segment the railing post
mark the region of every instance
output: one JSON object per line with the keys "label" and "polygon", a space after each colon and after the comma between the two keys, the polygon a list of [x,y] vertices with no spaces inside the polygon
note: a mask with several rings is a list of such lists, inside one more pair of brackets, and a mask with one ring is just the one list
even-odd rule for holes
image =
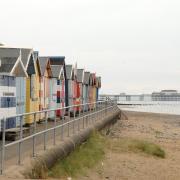
{"label": "railing post", "polygon": [[2,137],[1,152],[1,176],[3,173],[4,168],[4,164],[5,150],[5,138],[6,124],[6,120],[4,117],[3,120],[1,120]]}
{"label": "railing post", "polygon": [[[48,112],[45,112],[45,129],[46,131],[47,129],[47,124],[48,116]],[[47,132],[45,131],[44,134],[44,150],[46,150],[46,136]]]}
{"label": "railing post", "polygon": [[95,110],[94,119],[94,124],[96,122],[97,116],[97,111],[96,113],[97,109],[97,102],[95,103],[95,107],[94,112]]}
{"label": "railing post", "polygon": [[85,124],[84,119],[86,118],[84,118],[85,106],[87,105],[83,105],[83,130],[85,128]]}
{"label": "railing post", "polygon": [[92,124],[94,124],[95,120],[95,105],[94,103],[92,114]]}
{"label": "railing post", "polygon": [[90,107],[90,112],[88,118],[88,124],[92,123],[91,122],[91,113],[92,109]]}
{"label": "railing post", "polygon": [[73,123],[73,134],[75,134],[75,116],[76,112],[75,111],[75,106],[74,109],[74,113],[73,111],[74,116]]}
{"label": "railing post", "polygon": [[[37,137],[33,136],[33,157],[35,157],[35,148],[36,138]],[[34,123],[33,132],[35,135],[36,131],[36,113],[34,113]]]}
{"label": "railing post", "polygon": [[99,102],[97,102],[96,112],[95,116],[96,115],[95,123],[97,120],[98,122],[98,118],[99,114],[98,113],[99,109],[98,108]]}
{"label": "railing post", "polygon": [[[70,109],[69,107],[68,112],[69,120],[68,121],[70,121],[71,116]],[[70,124],[69,126],[69,122],[68,123],[68,138],[70,135],[69,130],[70,132],[69,128]]]}
{"label": "railing post", "polygon": [[54,111],[54,127],[53,140],[53,145],[56,145],[56,111]]}
{"label": "railing post", "polygon": [[105,115],[107,115],[107,110],[108,102],[106,100],[105,107]]}
{"label": "railing post", "polygon": [[[62,115],[62,121],[61,134],[61,140],[63,140],[64,134],[64,112]],[[63,110],[65,109],[61,109],[61,112],[65,111]]]}
{"label": "railing post", "polygon": [[80,131],[80,121],[81,117],[80,119],[81,113],[81,104],[79,107],[79,114],[78,127],[78,131]]}
{"label": "railing post", "polygon": [[88,113],[85,117],[85,122],[87,128],[88,125]]}
{"label": "railing post", "polygon": [[[23,124],[22,119],[23,121],[23,116],[20,116],[20,139],[21,141],[23,137]],[[19,144],[19,145],[18,154],[19,152],[18,159],[18,163],[20,166],[21,162],[21,153],[22,147],[22,143],[20,140]]]}
{"label": "railing post", "polygon": [[87,122],[88,124],[87,120],[88,122],[88,113],[85,117],[85,127],[87,127]]}

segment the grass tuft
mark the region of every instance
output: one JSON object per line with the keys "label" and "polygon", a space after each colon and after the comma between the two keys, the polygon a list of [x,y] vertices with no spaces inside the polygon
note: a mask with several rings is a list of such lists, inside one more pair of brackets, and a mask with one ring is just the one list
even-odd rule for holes
{"label": "grass tuft", "polygon": [[158,145],[145,140],[132,139],[128,138],[123,138],[113,141],[113,145],[111,146],[114,150],[119,152],[120,151],[126,151],[137,152],[141,152],[145,153],[149,155],[151,155],[162,158],[165,158],[165,151]]}
{"label": "grass tuft", "polygon": [[58,161],[54,167],[49,171],[49,176],[54,178],[67,177],[75,177],[80,174],[82,175],[85,174],[86,170],[87,169],[91,168],[97,164],[103,158],[105,154],[104,150],[105,148],[105,137],[104,137],[97,132],[94,132],[88,140],[83,144],[75,149],[69,156],[62,160]]}

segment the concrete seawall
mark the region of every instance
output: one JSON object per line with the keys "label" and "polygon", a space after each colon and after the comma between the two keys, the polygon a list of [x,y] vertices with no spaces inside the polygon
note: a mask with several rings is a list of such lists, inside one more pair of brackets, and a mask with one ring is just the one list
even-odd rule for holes
{"label": "concrete seawall", "polygon": [[113,113],[108,114],[103,120],[99,121],[98,121],[93,125],[90,126],[76,134],[68,138],[65,138],[64,141],[57,145],[44,152],[40,153],[36,158],[30,161],[26,161],[22,167],[18,168],[16,168],[16,172],[15,174],[7,172],[8,176],[8,177],[19,178],[38,178],[42,177],[42,173],[53,166],[57,161],[57,160],[62,159],[67,156],[68,156],[68,154],[74,150],[76,146],[78,146],[88,139],[90,135],[94,130],[98,130],[99,131],[111,124],[116,122],[117,118],[119,118],[121,112],[119,108],[117,107],[113,112]]}

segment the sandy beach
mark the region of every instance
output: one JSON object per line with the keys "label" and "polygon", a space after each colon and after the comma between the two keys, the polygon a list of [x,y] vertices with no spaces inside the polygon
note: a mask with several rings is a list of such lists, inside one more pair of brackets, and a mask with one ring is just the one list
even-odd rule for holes
{"label": "sandy beach", "polygon": [[98,179],[125,180],[180,180],[180,116],[173,115],[157,114],[150,113],[128,112],[126,111],[120,120],[111,128],[110,133],[110,137],[112,141],[116,139],[129,138],[149,141],[158,145],[165,151],[166,155],[164,159],[142,153],[136,153],[129,151],[121,152],[113,151],[113,149],[110,145],[106,152],[105,159],[98,166],[93,169],[89,170],[86,176],[78,178],[81,179],[90,179],[94,180]]}

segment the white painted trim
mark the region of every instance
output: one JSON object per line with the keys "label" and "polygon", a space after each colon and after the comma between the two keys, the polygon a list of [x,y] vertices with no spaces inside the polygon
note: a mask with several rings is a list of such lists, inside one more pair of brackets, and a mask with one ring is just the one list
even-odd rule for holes
{"label": "white painted trim", "polygon": [[24,66],[21,60],[20,59],[20,64],[21,64],[26,76],[27,78],[28,76],[27,71],[26,71]]}
{"label": "white painted trim", "polygon": [[20,63],[23,69],[25,76],[28,77],[27,73],[22,62],[20,58],[20,54],[19,57],[17,59],[15,64],[10,73],[10,74],[14,76],[13,73],[18,64]]}
{"label": "white painted trim", "polygon": [[[25,68],[27,72],[27,68],[30,60],[31,55],[33,55],[33,50],[31,48],[28,58],[28,60],[25,67]],[[34,56],[33,59],[34,61]],[[22,49],[23,49],[23,48],[22,47]]]}
{"label": "white painted trim", "polygon": [[63,79],[64,77],[64,71],[63,66],[62,66],[60,71],[58,79],[60,79],[62,72],[63,74]]}
{"label": "white painted trim", "polygon": [[25,68],[26,70],[26,72],[29,64],[29,63],[31,55],[32,55],[34,67],[35,69],[35,75],[39,74],[37,72],[37,71],[36,67],[33,53],[33,49],[30,49],[30,53],[29,54],[27,63]]}
{"label": "white painted trim", "polygon": [[84,75],[85,71],[86,70],[82,69],[83,70],[82,83],[83,85],[84,81]]}

